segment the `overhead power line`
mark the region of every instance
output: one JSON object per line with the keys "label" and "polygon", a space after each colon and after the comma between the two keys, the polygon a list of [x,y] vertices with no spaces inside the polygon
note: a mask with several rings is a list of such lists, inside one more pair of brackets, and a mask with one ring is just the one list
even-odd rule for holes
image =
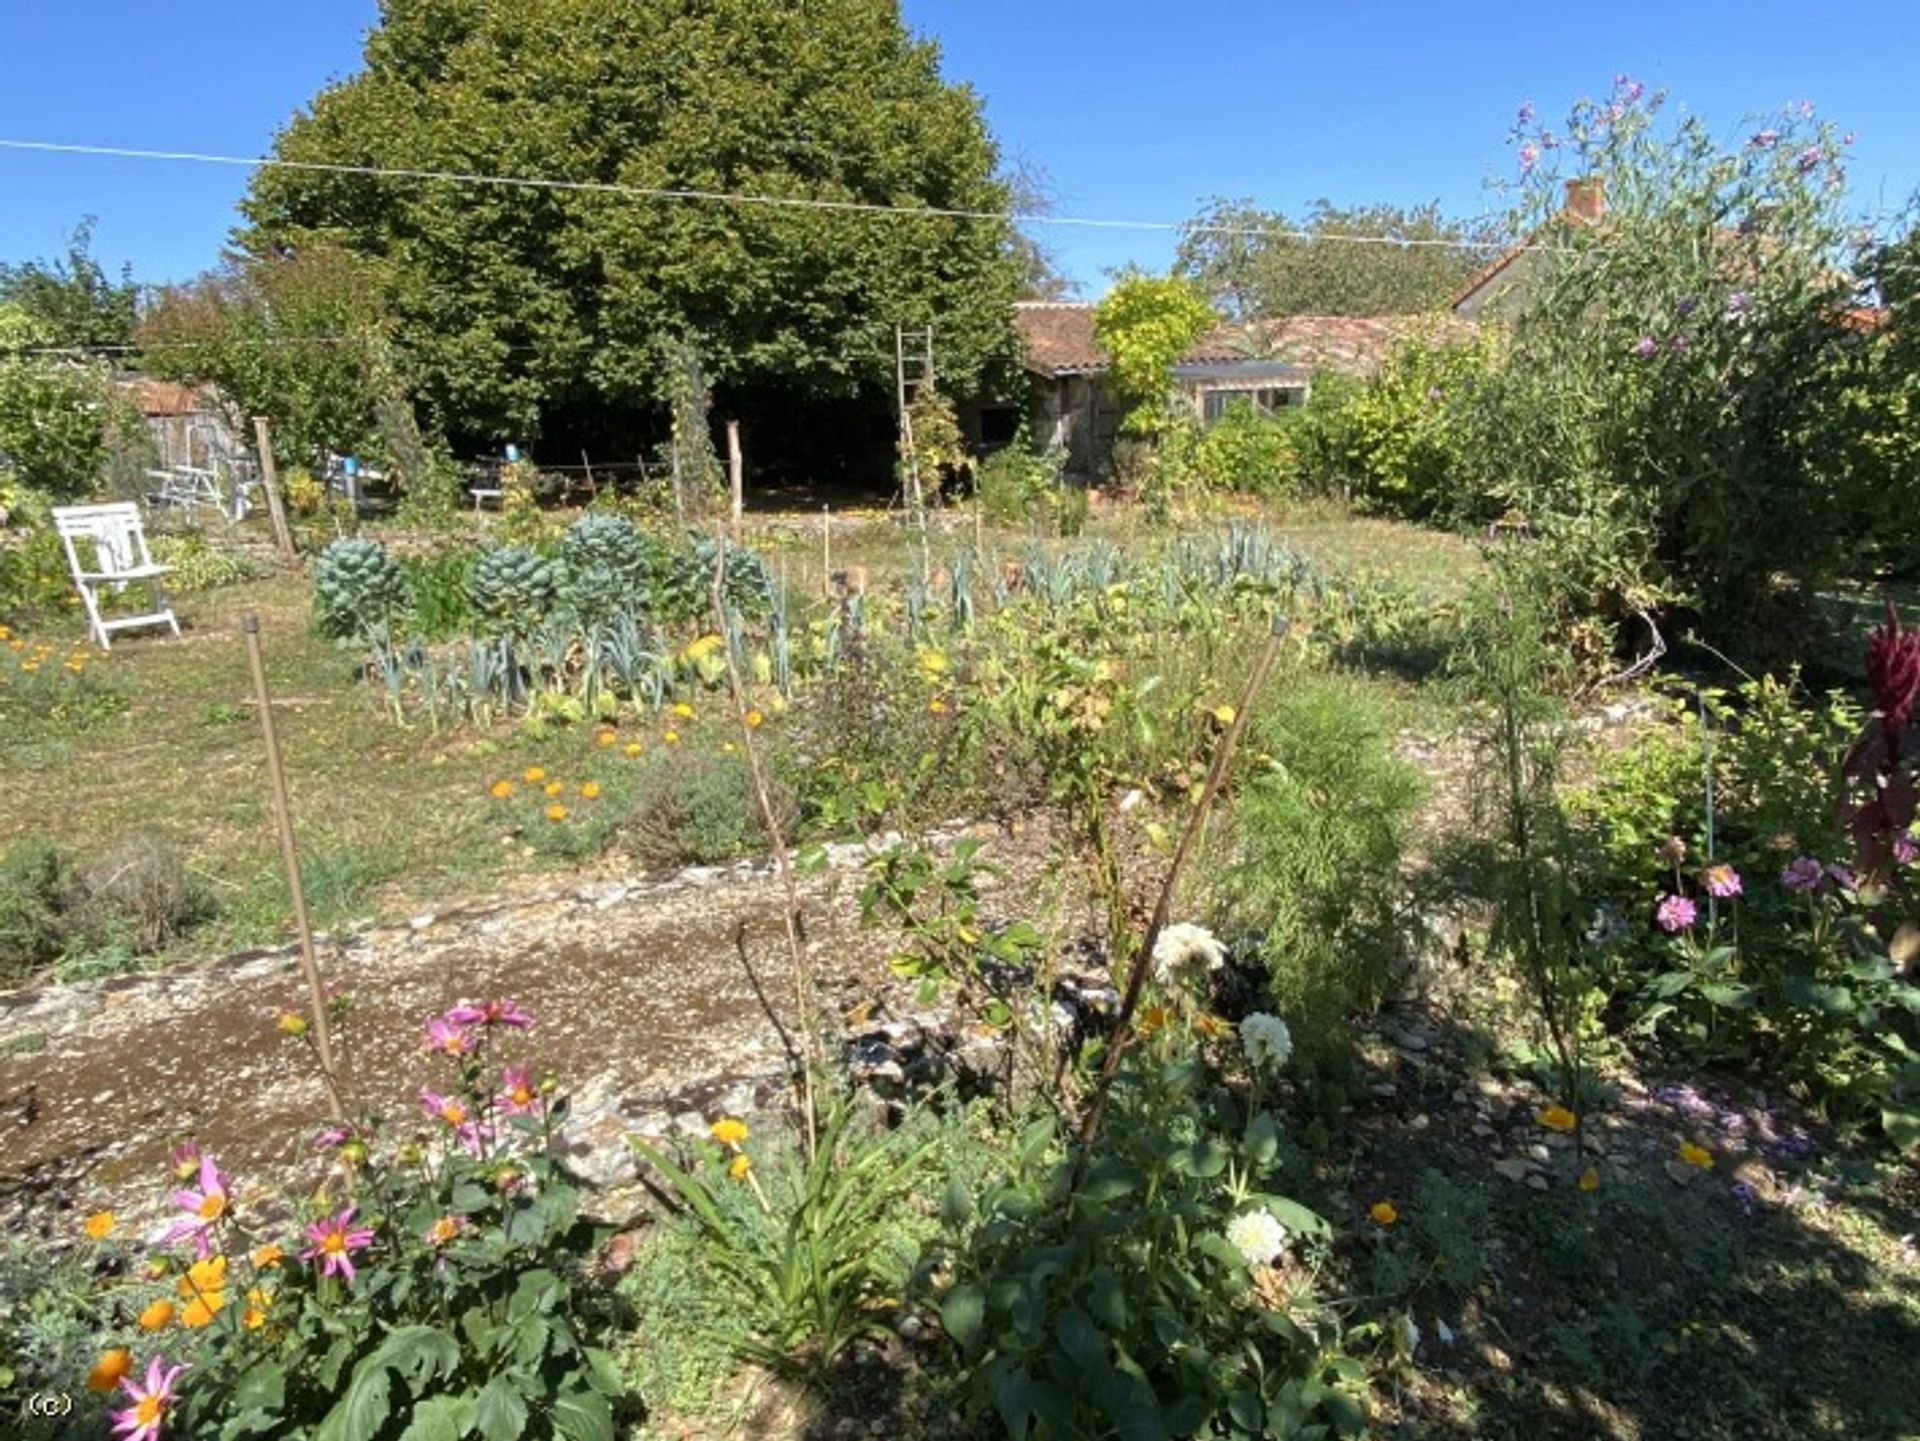
{"label": "overhead power line", "polygon": [[0,138],[0,149],[19,151],[297,171],[385,179],[445,182],[507,188],[858,214],[900,219],[935,218],[1005,222],[1020,225],[1270,238],[1369,246],[1499,251],[1509,249],[1509,241],[1457,240],[1323,232],[1272,226],[1066,216],[1034,212],[983,210],[757,194],[531,176],[507,176],[407,167],[373,166],[163,150]]}

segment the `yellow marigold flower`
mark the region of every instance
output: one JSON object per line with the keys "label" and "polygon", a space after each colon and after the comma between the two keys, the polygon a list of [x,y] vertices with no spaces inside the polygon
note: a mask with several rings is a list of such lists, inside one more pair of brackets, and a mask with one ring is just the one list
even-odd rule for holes
{"label": "yellow marigold flower", "polygon": [[636,741],[629,741],[624,748],[624,753],[630,757],[638,757],[642,752],[642,747],[640,743]]}
{"label": "yellow marigold flower", "polygon": [[595,732],[595,744],[603,748],[612,746],[617,738],[616,733],[610,729],[600,729]]}
{"label": "yellow marigold flower", "polygon": [[680,738],[676,730],[668,729],[664,734],[662,738],[664,743],[671,745],[678,744]]}
{"label": "yellow marigold flower", "polygon": [[90,1214],[83,1223],[83,1229],[86,1236],[94,1240],[101,1240],[111,1233],[115,1224],[115,1217],[111,1212],[102,1210]]}
{"label": "yellow marigold flower", "polygon": [[12,632],[9,627],[5,626],[4,624],[0,624],[0,640],[5,640],[11,637]]}
{"label": "yellow marigold flower", "polygon": [[271,1293],[259,1288],[250,1288],[247,1294],[247,1302],[242,1315],[242,1325],[249,1330],[257,1329],[267,1320],[267,1311],[271,1304]]}
{"label": "yellow marigold flower", "polygon": [[731,1147],[739,1145],[749,1134],[749,1129],[744,1121],[733,1117],[724,1117],[711,1125],[710,1132],[713,1138],[723,1145]]}
{"label": "yellow marigold flower", "polygon": [[98,1359],[87,1376],[86,1384],[89,1390],[98,1393],[114,1391],[122,1377],[131,1373],[133,1363],[130,1352],[124,1348],[112,1348],[103,1353]]}
{"label": "yellow marigold flower", "polygon": [[544,793],[550,797],[559,795],[564,789],[564,784],[558,780],[548,781],[544,787]]}
{"label": "yellow marigold flower", "polygon": [[169,1324],[174,1318],[175,1308],[171,1300],[159,1299],[148,1305],[137,1318],[137,1324],[141,1329],[150,1331],[159,1329]]}
{"label": "yellow marigold flower", "polygon": [[264,1269],[279,1264],[284,1257],[284,1250],[276,1243],[268,1243],[256,1249],[250,1257],[251,1263],[255,1269]]}
{"label": "yellow marigold flower", "polygon": [[1575,1113],[1563,1106],[1555,1103],[1538,1112],[1536,1118],[1539,1124],[1548,1129],[1561,1132],[1571,1132],[1578,1122]]}
{"label": "yellow marigold flower", "polygon": [[929,712],[935,714],[945,714],[949,708],[944,698],[937,696],[931,699],[928,704]]}
{"label": "yellow marigold flower", "polygon": [[184,1298],[207,1293],[216,1293],[224,1289],[226,1282],[227,1261],[222,1254],[193,1262],[186,1274],[176,1280],[177,1293]]}
{"label": "yellow marigold flower", "polygon": [[600,788],[597,782],[589,781],[581,785],[579,793],[583,797],[589,799],[597,798],[600,794]]}
{"label": "yellow marigold flower", "polygon": [[1679,1157],[1684,1163],[1703,1169],[1712,1169],[1713,1159],[1711,1152],[1705,1148],[1684,1139],[1679,1145]]}
{"label": "yellow marigold flower", "polygon": [[696,715],[693,709],[687,702],[674,702],[669,709],[672,715],[680,719],[692,719]]}
{"label": "yellow marigold flower", "polygon": [[555,803],[547,806],[544,812],[547,819],[554,822],[559,822],[565,820],[568,814],[567,808],[563,804]]}
{"label": "yellow marigold flower", "polygon": [[746,725],[750,728],[757,728],[763,724],[765,718],[763,713],[757,709],[749,709],[744,716]]}
{"label": "yellow marigold flower", "polygon": [[508,779],[500,779],[493,783],[489,789],[490,795],[496,799],[505,799],[512,795],[514,788],[514,783]]}
{"label": "yellow marigold flower", "polygon": [[1382,1199],[1373,1204],[1369,1209],[1369,1216],[1377,1224],[1383,1227],[1390,1227],[1398,1221],[1398,1211],[1391,1201]]}
{"label": "yellow marigold flower", "polygon": [[1134,1024],[1137,1031],[1143,1036],[1149,1036],[1168,1025],[1173,1017],[1172,1011],[1164,1005],[1153,1004],[1145,1007],[1137,1014]]}
{"label": "yellow marigold flower", "polygon": [[537,766],[530,766],[523,773],[523,779],[529,784],[538,784],[546,779],[546,773],[543,767]]}
{"label": "yellow marigold flower", "polygon": [[276,1019],[276,1025],[281,1032],[293,1036],[303,1035],[308,1029],[307,1020],[292,1010],[281,1010]]}
{"label": "yellow marigold flower", "polygon": [[733,741],[723,742],[721,749],[723,754],[732,754],[736,752],[737,748]]}
{"label": "yellow marigold flower", "polygon": [[1591,1192],[1597,1190],[1600,1185],[1600,1176],[1596,1167],[1588,1166],[1581,1173],[1577,1182],[1578,1189],[1584,1192]]}
{"label": "yellow marigold flower", "polygon": [[735,1156],[730,1163],[728,1169],[729,1176],[736,1181],[745,1179],[751,1171],[751,1163],[748,1157],[743,1153]]}
{"label": "yellow marigold flower", "polygon": [[460,1218],[451,1214],[439,1216],[431,1225],[426,1234],[426,1240],[431,1245],[440,1246],[449,1243],[458,1236],[461,1226]]}
{"label": "yellow marigold flower", "polygon": [[224,1292],[214,1291],[196,1297],[187,1303],[180,1313],[180,1324],[189,1329],[199,1329],[209,1325],[225,1303]]}

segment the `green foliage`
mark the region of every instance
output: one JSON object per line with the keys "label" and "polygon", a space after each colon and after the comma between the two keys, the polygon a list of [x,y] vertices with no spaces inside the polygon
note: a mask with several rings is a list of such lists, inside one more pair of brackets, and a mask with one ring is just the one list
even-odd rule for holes
{"label": "green foliage", "polygon": [[188,285],[162,289],[143,319],[141,331],[154,373],[177,380],[215,383],[243,414],[268,417],[276,457],[284,467],[312,465],[328,450],[402,468],[412,460],[411,416],[393,404],[406,391],[389,343],[379,269],[343,247],[307,242],[288,252],[227,260],[225,267]]}
{"label": "green foliage", "polygon": [[1070,523],[1077,512],[1069,498],[1069,484],[1065,478],[1065,452],[1059,447],[1035,453],[1023,433],[1014,441],[990,454],[975,467],[975,495],[987,518],[1001,525],[1034,525],[1061,535],[1076,534],[1079,527]]}
{"label": "green foliage", "polygon": [[1108,381],[1128,408],[1120,424],[1125,434],[1153,437],[1173,419],[1173,369],[1184,354],[1217,322],[1217,316],[1198,291],[1186,280],[1132,273],[1120,278],[1095,310],[1094,338],[1112,356]]}
{"label": "green foliage", "polygon": [[1301,478],[1298,449],[1293,438],[1293,421],[1262,412],[1250,403],[1239,401],[1199,432],[1193,462],[1207,485],[1217,489],[1252,493],[1281,500],[1298,494]]}
{"label": "green foliage", "polygon": [[646,613],[651,603],[654,578],[664,568],[664,549],[623,516],[591,512],[572,524],[562,538],[560,549],[561,593],[567,608],[580,623],[591,626],[620,616]]}
{"label": "green foliage", "polygon": [[991,1414],[1016,1438],[1351,1435],[1365,1432],[1364,1408],[1340,1383],[1361,1378],[1359,1365],[1329,1352],[1334,1329],[1287,1257],[1289,1280],[1244,1255],[1228,1237],[1235,1220],[1261,1210],[1278,1223],[1284,1248],[1311,1259],[1328,1230],[1322,1218],[1274,1189],[1281,1140],[1275,1118],[1220,1083],[1174,1026],[1129,1049],[1119,1065],[1105,1124],[1092,1146],[1079,1187],[1051,1114],[1031,1120],[1018,1136],[1001,1172],[982,1191],[951,1183],[943,1200],[937,1305],[977,1427]]}
{"label": "green foliage", "polygon": [[408,602],[405,573],[381,543],[368,539],[348,537],[335,540],[316,556],[313,579],[316,622],[323,635],[364,644],[395,631],[395,621],[405,612]]}
{"label": "green foliage", "polygon": [[[656,605],[658,617],[667,622],[710,624],[712,617],[711,591],[713,575],[719,563],[718,545],[711,536],[697,534],[688,536],[686,549],[676,552],[662,568]],[[728,546],[722,582],[722,599],[729,610],[747,618],[764,618],[773,608],[775,599],[772,577],[761,554],[743,546]]]}
{"label": "green foliage", "polygon": [[55,646],[52,642],[15,635],[0,648],[0,752],[42,741],[69,737],[93,729],[125,711],[130,701],[120,672],[97,663],[97,652],[75,646]]}
{"label": "green foliage", "polygon": [[[100,1354],[102,1338],[111,1334],[114,1274],[124,1263],[117,1246],[100,1248],[104,1254],[86,1255],[70,1247],[56,1254],[22,1233],[0,1240],[0,1407],[6,1407],[12,1434],[22,1441],[75,1441],[103,1434],[109,1423],[104,1398],[79,1385]],[[65,1415],[32,1406],[33,1397],[50,1395],[70,1396],[75,1404]]]}
{"label": "green foliage", "polygon": [[[1215,198],[1186,226],[1175,261],[1175,271],[1194,280],[1223,313],[1236,318],[1272,318],[1298,314],[1373,316],[1426,312],[1445,305],[1487,257],[1488,226],[1443,216],[1436,202],[1410,208],[1386,203],[1337,208],[1325,199],[1315,201],[1303,223],[1278,212],[1262,211],[1250,200]],[[1336,238],[1349,235],[1392,240],[1402,244],[1343,244]]]}
{"label": "green foliage", "polygon": [[408,622],[413,633],[428,640],[443,640],[472,630],[474,617],[469,602],[471,575],[479,558],[476,552],[464,546],[406,556],[399,561],[408,600]]}
{"label": "green foliage", "polygon": [[13,844],[0,854],[0,984],[18,985],[57,959],[65,944],[67,925],[65,911],[72,884],[71,860],[52,840],[39,839]]}
{"label": "green foliage", "polygon": [[91,252],[93,217],[86,217],[71,232],[65,259],[14,264],[0,262],[0,308],[16,306],[45,338],[42,343],[85,350],[126,346],[134,337],[139,292],[131,277],[131,267],[124,267],[118,282],[111,280]]}
{"label": "green foliage", "polygon": [[[419,377],[430,426],[460,440],[536,438],[552,420],[667,400],[672,361],[660,338],[677,336],[698,349],[714,387],[780,385],[804,395],[849,397],[878,389],[897,323],[933,324],[940,337],[942,375],[962,394],[1015,354],[1009,308],[1020,279],[1009,225],[996,219],[865,220],[839,212],[578,196],[451,184],[418,186],[275,169],[255,177],[240,242],[255,256],[331,240],[376,263],[397,323],[403,372]],[[432,0],[391,0],[368,36],[364,67],[317,95],[277,137],[276,155],[291,161],[413,166],[434,155],[462,171],[1002,213],[1007,199],[975,94],[940,77],[936,46],[913,37],[890,2],[835,0],[799,12],[737,2],[696,8],[654,0],[612,8],[539,0],[509,8]]]}
{"label": "green foliage", "polygon": [[[651,765],[640,778],[628,828],[630,850],[644,866],[655,868],[717,863],[764,849],[768,838],[745,760],[737,754],[692,752],[669,763]],[[783,792],[773,797],[782,810],[788,806]]]}
{"label": "green foliage", "polygon": [[519,633],[538,625],[554,608],[558,591],[558,572],[553,562],[527,546],[509,545],[483,551],[475,560],[468,581],[468,598],[472,613],[488,632]]}
{"label": "green foliage", "polygon": [[179,533],[163,533],[150,536],[150,548],[155,561],[171,568],[165,580],[169,592],[194,593],[236,584],[259,578],[262,572],[258,564],[245,554],[222,547],[199,530]]}
{"label": "green foliage", "polygon": [[895,1213],[932,1180],[936,1140],[912,1123],[893,1132],[856,1123],[854,1097],[834,1092],[815,1145],[765,1168],[766,1180],[742,1141],[701,1144],[694,1160],[684,1165],[648,1143],[630,1137],[634,1149],[665,1179],[674,1196],[699,1221],[706,1261],[740,1310],[736,1352],[780,1373],[818,1379],[828,1374],[854,1341],[889,1330],[888,1311],[881,1298],[897,1290],[906,1269],[879,1244],[897,1222]]}
{"label": "green foliage", "polygon": [[1259,955],[1269,974],[1272,993],[1294,1030],[1300,1066],[1310,1077],[1323,1066],[1338,1074],[1352,1023],[1380,1001],[1399,949],[1398,897],[1409,822],[1425,788],[1418,771],[1393,753],[1394,721],[1380,700],[1350,679],[1307,676],[1291,682],[1271,706],[1253,715],[1244,748],[1257,758],[1233,799],[1230,847],[1233,861],[1223,874],[1224,898],[1235,923],[1261,934]]}
{"label": "green foliage", "polygon": [[1331,378],[1319,382],[1293,433],[1300,453],[1300,469],[1314,489],[1348,496],[1362,509],[1398,514],[1413,520],[1483,520],[1484,501],[1461,489],[1459,446],[1463,412],[1475,403],[1480,385],[1498,363],[1497,342],[1490,336],[1468,343],[1412,338],[1394,347],[1373,377],[1358,383]]}
{"label": "green foliage", "polygon": [[[1844,320],[1856,282],[1835,264],[1847,245],[1841,144],[1834,127],[1795,107],[1754,122],[1752,135],[1728,149],[1698,115],[1670,122],[1661,102],[1624,77],[1606,103],[1581,102],[1549,147],[1535,125],[1520,130],[1523,176],[1514,228],[1531,233],[1538,247],[1509,267],[1510,290],[1484,313],[1513,317],[1510,352],[1462,414],[1461,465],[1483,515],[1516,509],[1555,547],[1565,592],[1580,611],[1618,618],[1659,599],[1697,606],[1717,632],[1779,643],[1781,604],[1804,605],[1808,590],[1846,564],[1869,516],[1845,493],[1843,453],[1832,426],[1862,333]],[[1591,224],[1559,217],[1563,181],[1572,176],[1603,186],[1605,217]],[[1789,517],[1789,523],[1754,525],[1753,516]]]}
{"label": "green foliage", "polygon": [[[578,1218],[575,1185],[552,1145],[568,1105],[551,1084],[502,1067],[505,1027],[464,1025],[473,1049],[448,1059],[444,1094],[429,1087],[431,1143],[393,1138],[369,1123],[333,1133],[341,1174],[301,1207],[296,1218],[344,1233],[352,1273],[336,1275],[300,1258],[303,1236],[281,1222],[228,1210],[210,1237],[224,1257],[220,1289],[207,1296],[208,1275],[167,1277],[164,1294],[199,1295],[213,1311],[211,1323],[167,1346],[167,1355],[192,1361],[168,1421],[190,1435],[268,1434],[311,1441],[391,1441],[400,1437],[537,1437],[547,1441],[611,1441],[625,1390],[610,1355],[593,1342],[611,1315],[587,1268],[603,1234]],[[283,1249],[281,1259],[262,1260],[251,1247],[269,1240]],[[289,1016],[281,1028],[305,1039],[304,1020]]]}
{"label": "green foliage", "polygon": [[58,503],[84,499],[103,485],[117,456],[144,453],[145,433],[138,414],[125,395],[112,384],[109,366],[91,359],[36,353],[36,347],[60,344],[55,332],[20,306],[0,300],[0,475],[11,474],[17,484]]}

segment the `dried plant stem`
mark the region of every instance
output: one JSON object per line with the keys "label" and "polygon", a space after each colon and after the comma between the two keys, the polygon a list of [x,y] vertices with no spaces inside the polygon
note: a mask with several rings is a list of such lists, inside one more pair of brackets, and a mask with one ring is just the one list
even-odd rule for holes
{"label": "dried plant stem", "polygon": [[1131,1023],[1159,935],[1168,923],[1178,886],[1212,809],[1255,702],[1274,663],[1290,624],[1284,617],[1276,616],[1266,641],[1248,679],[1231,722],[1219,740],[1201,792],[1165,876],[1145,935],[1133,958],[1121,1006],[1081,1127],[1074,1171],[1069,1189],[1069,1205],[1083,1180],[1119,1061],[1132,1038]]}
{"label": "dried plant stem", "polygon": [[800,903],[790,857],[765,778],[753,725],[748,721],[748,703],[732,644],[723,591],[729,544],[724,528],[716,525],[716,557],[710,592],[710,601],[727,666],[730,693],[755,794],[783,890],[785,931],[795,996],[796,1016],[803,1042],[800,1070],[800,1093],[807,1158],[811,1164],[817,1147],[817,1111],[814,1088],[819,1049],[812,1009],[814,986],[805,938],[800,925]]}

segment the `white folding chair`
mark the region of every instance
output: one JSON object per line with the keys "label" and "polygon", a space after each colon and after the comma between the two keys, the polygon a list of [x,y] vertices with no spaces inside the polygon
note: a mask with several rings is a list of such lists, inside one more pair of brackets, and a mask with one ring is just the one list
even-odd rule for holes
{"label": "white folding chair", "polygon": [[[90,632],[104,650],[110,649],[109,631],[165,624],[178,636],[181,630],[158,579],[172,568],[152,561],[138,509],[131,501],[52,509],[73,577],[89,619]],[[140,614],[103,617],[97,592],[104,588],[119,593],[135,580],[147,583],[153,609]],[[91,565],[82,563],[81,544],[91,549]]]}

